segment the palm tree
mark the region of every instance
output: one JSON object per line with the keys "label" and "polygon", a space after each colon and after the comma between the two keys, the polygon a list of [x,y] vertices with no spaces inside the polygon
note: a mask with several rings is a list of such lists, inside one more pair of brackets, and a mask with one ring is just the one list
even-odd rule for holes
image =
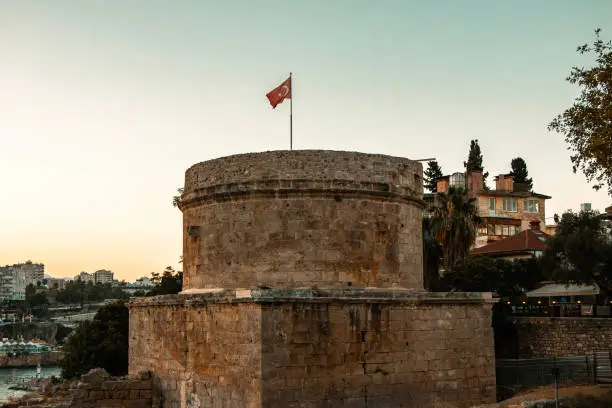
{"label": "palm tree", "polygon": [[431,228],[434,239],[442,248],[443,255],[442,264],[445,270],[450,270],[455,263],[464,259],[469,255],[470,249],[475,241],[478,228],[482,221],[478,214],[478,209],[476,203],[476,198],[470,198],[466,189],[459,187],[449,187],[448,192],[436,195],[436,202],[432,209]]}
{"label": "palm tree", "polygon": [[423,255],[424,277],[424,286],[427,291],[438,291],[442,290],[441,285],[441,281],[439,273],[441,259],[443,256],[442,246],[435,240],[433,230],[433,219],[425,216],[422,220],[423,238]]}

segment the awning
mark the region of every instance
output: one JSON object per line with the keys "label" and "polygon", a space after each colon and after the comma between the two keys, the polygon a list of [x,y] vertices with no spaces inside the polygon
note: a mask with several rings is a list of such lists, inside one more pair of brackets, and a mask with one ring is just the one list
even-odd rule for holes
{"label": "awning", "polygon": [[596,284],[592,285],[556,284],[548,284],[537,289],[527,292],[526,296],[531,298],[538,297],[551,297],[574,296],[581,296],[596,295],[600,294],[600,289]]}

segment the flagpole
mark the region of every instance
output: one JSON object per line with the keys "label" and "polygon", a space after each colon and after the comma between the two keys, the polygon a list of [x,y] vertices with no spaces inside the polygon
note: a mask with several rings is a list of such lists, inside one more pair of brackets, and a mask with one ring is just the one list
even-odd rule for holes
{"label": "flagpole", "polygon": [[290,73],[290,120],[290,150],[292,150],[292,110],[293,92],[292,75],[291,71]]}

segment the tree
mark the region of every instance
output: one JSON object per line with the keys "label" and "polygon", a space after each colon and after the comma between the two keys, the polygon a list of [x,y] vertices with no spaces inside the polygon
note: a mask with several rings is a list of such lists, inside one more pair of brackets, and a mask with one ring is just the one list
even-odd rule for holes
{"label": "tree", "polygon": [[444,276],[444,283],[452,290],[480,292],[494,292],[503,297],[520,296],[525,292],[536,288],[539,282],[543,281],[544,277],[536,259],[507,260],[500,258],[493,258],[481,255],[472,255],[455,264],[451,271]]}
{"label": "tree", "polygon": [[115,287],[110,283],[99,283],[95,284],[91,281],[86,283],[79,279],[73,281],[67,282],[63,290],[59,290],[57,293],[56,300],[61,303],[81,303],[81,305],[86,302],[99,301],[110,299],[126,299],[130,296],[120,287]]}
{"label": "tree", "polygon": [[152,272],[151,275],[151,281],[156,284],[157,284],[162,281],[161,280],[162,277],[160,273],[158,272]]}
{"label": "tree", "polygon": [[437,161],[433,160],[428,162],[428,166],[424,173],[424,180],[425,182],[424,187],[428,190],[433,193],[437,192],[437,179],[443,176],[442,170]]}
{"label": "tree", "polygon": [[156,286],[152,290],[147,293],[148,296],[153,296],[169,294],[178,294],[182,289],[182,275],[183,275],[181,271],[175,271],[171,266],[167,266],[161,276],[160,278],[158,273],[152,273],[153,281],[157,282]]}
{"label": "tree", "polygon": [[33,296],[36,292],[36,286],[33,286],[35,285],[31,283],[27,285],[25,289],[25,294],[26,300],[27,300]]}
{"label": "tree", "polygon": [[609,292],[612,288],[612,245],[606,239],[599,214],[591,211],[582,211],[576,214],[570,211],[563,214],[557,228],[555,236],[547,242],[547,246],[542,258],[542,263],[545,273],[550,279],[561,282],[572,283],[596,284],[605,292]]}
{"label": "tree", "polygon": [[45,291],[38,292],[37,287],[32,284],[26,285],[25,294],[26,308],[25,312],[29,314],[30,313],[37,317],[44,317],[48,312],[48,305],[49,303]]}
{"label": "tree", "polygon": [[510,175],[512,175],[515,183],[522,183],[528,185],[530,192],[533,188],[533,179],[528,177],[528,172],[526,162],[520,157],[518,157],[511,160],[511,169]]}
{"label": "tree", "polygon": [[426,217],[422,219],[423,241],[424,288],[429,291],[440,291],[442,290],[439,271],[441,260],[443,256],[443,250],[440,244],[435,240],[433,228],[433,219]]}
{"label": "tree", "polygon": [[451,186],[447,193],[441,193],[436,196],[436,201],[432,209],[432,224],[431,228],[435,241],[442,247],[443,255],[442,264],[446,270],[450,270],[455,263],[465,258],[469,254],[470,248],[475,241],[478,226],[482,223],[482,219],[478,215],[478,210],[476,206],[476,199],[469,197],[466,189],[459,187]]}
{"label": "tree", "polygon": [[605,42],[600,39],[600,28],[594,31],[596,37],[592,45],[585,44],[578,47],[577,52],[582,55],[592,53],[595,57],[595,65],[590,68],[583,68],[573,67],[566,80],[572,84],[577,84],[581,89],[580,95],[574,100],[574,104],[559,115],[549,124],[548,129],[563,134],[568,145],[568,149],[572,152],[571,159],[574,172],[581,170],[585,175],[588,182],[593,183],[593,188],[597,190],[606,186],[609,195],[612,195],[612,41]]}
{"label": "tree", "polygon": [[[466,172],[477,170],[484,171],[483,164],[483,158],[479,144],[478,139],[470,140],[470,149],[468,155],[468,160],[464,164]],[[489,173],[483,173],[483,185],[486,191],[487,188],[486,183]]]}
{"label": "tree", "polygon": [[59,364],[64,378],[72,378],[80,376],[93,368],[99,367],[103,368],[112,375],[126,375],[128,368],[128,342],[129,314],[127,306],[120,301],[105,306],[98,310],[93,320],[81,323],[69,337],[63,348],[63,357]]}
{"label": "tree", "polygon": [[31,306],[31,311],[33,315],[40,318],[48,315],[48,308],[49,304],[47,296],[44,292],[40,292],[33,295],[29,300],[30,308]]}
{"label": "tree", "polygon": [[71,303],[78,303],[80,300],[80,293],[78,287],[78,282],[80,281],[72,281],[66,282],[65,287],[57,292],[56,298],[57,302],[66,304]]}
{"label": "tree", "polygon": [[181,202],[181,198],[184,191],[184,189],[182,188],[178,188],[177,191],[178,195],[173,196],[173,198],[172,203],[174,207],[178,207],[179,206]]}

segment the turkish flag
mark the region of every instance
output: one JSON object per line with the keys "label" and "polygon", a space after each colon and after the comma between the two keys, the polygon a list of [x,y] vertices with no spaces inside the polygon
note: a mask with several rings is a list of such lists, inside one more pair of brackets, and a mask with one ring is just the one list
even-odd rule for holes
{"label": "turkish flag", "polygon": [[288,98],[291,99],[291,77],[290,77],[276,88],[266,94],[269,101],[273,108],[274,108]]}

